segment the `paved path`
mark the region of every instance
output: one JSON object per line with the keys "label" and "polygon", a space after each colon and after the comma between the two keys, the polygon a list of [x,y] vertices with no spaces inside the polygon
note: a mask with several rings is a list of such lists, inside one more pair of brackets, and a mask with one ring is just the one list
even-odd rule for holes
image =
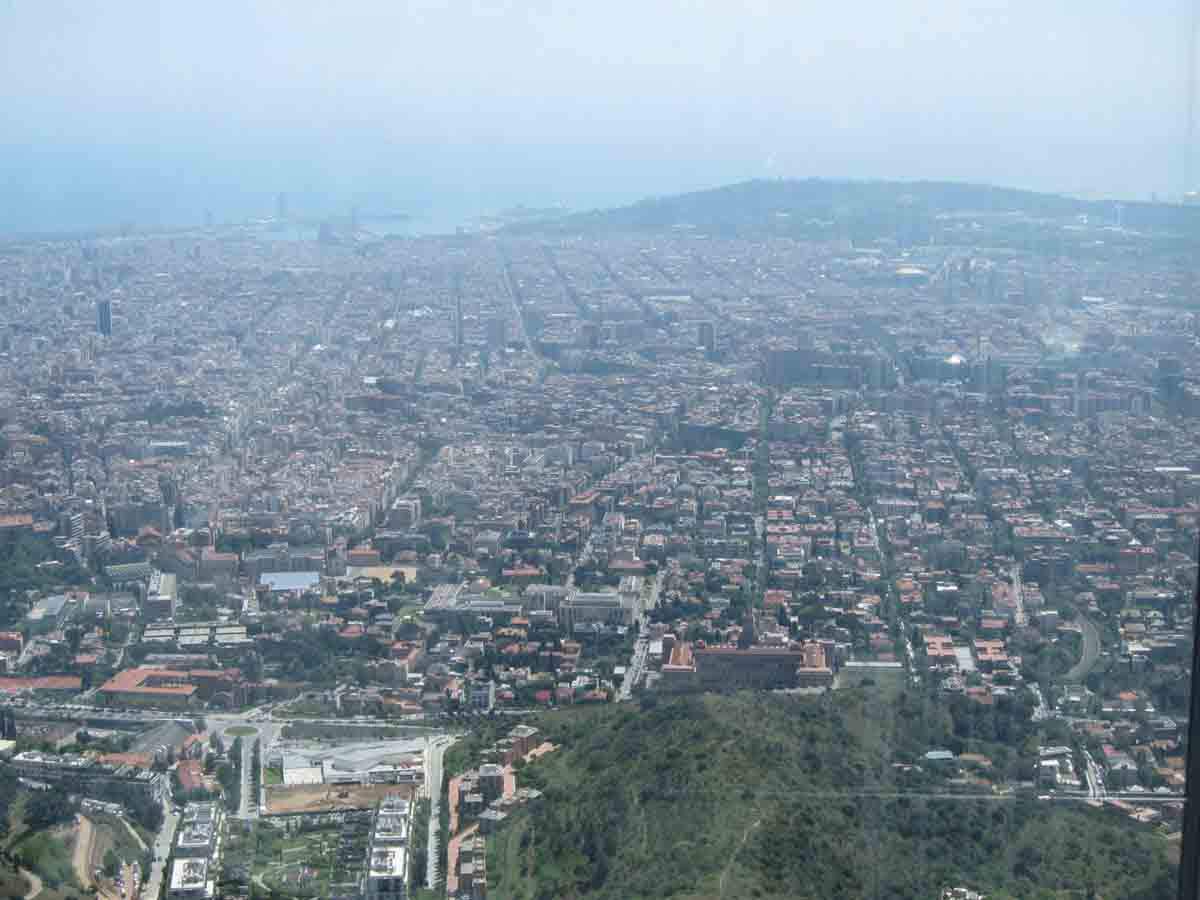
{"label": "paved path", "polygon": [[725,887],[727,875],[737,856],[746,843],[752,831],[758,827],[761,823],[761,819],[754,822],[746,828],[737,849],[731,856],[723,870],[719,882],[719,897],[723,898],[725,895]]}
{"label": "paved path", "polygon": [[150,849],[137,831],[124,816],[117,816],[118,819],[142,850],[144,852]]}
{"label": "paved path", "polygon": [[43,883],[40,877],[28,870],[23,868],[18,869],[19,874],[29,882],[30,886],[29,890],[25,893],[25,900],[32,900],[40,894],[43,890]]}

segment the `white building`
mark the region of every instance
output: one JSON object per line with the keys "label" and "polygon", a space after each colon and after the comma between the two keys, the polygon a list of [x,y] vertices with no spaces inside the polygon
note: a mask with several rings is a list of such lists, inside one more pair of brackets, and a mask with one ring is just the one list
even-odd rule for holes
{"label": "white building", "polygon": [[380,802],[372,829],[363,879],[362,895],[367,900],[407,900],[407,892],[409,857],[409,832],[411,821],[411,807],[406,799],[391,794]]}

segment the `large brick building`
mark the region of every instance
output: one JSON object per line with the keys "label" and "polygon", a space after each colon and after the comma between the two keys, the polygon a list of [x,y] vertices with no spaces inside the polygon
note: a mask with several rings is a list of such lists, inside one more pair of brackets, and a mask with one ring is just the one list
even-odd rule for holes
{"label": "large brick building", "polygon": [[785,647],[752,647],[744,649],[732,645],[696,646],[693,650],[700,687],[706,690],[765,689],[793,687],[797,684],[797,671],[804,662],[803,652]]}
{"label": "large brick building", "polygon": [[135,668],[119,672],[98,689],[106,704],[113,706],[146,706],[174,709],[183,709],[201,701],[221,706],[235,705],[244,699],[245,688],[238,669],[177,670],[157,668]]}

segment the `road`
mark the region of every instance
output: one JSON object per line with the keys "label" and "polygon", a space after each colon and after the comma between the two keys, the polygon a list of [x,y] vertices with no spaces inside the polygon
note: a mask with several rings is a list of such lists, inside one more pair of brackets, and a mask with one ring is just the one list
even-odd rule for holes
{"label": "road", "polygon": [[425,791],[430,800],[430,815],[429,820],[426,885],[432,889],[437,882],[439,822],[443,774],[443,759],[445,752],[455,740],[453,736],[441,736],[427,739],[425,758]]}
{"label": "road", "polygon": [[1034,695],[1037,703],[1031,717],[1034,722],[1039,722],[1051,717],[1052,714],[1045,701],[1044,695],[1038,684],[1032,683],[1030,688]]}
{"label": "road", "polygon": [[145,881],[141,895],[144,900],[158,900],[161,885],[165,875],[164,870],[180,817],[175,813],[168,797],[163,803],[164,809],[164,822],[155,839],[153,846],[154,855],[149,878]]}
{"label": "road", "polygon": [[1090,619],[1080,614],[1079,619],[1082,630],[1083,647],[1081,657],[1078,663],[1068,671],[1064,677],[1064,681],[1068,683],[1079,683],[1085,680],[1096,664],[1099,658],[1101,647],[1099,627]]}
{"label": "road", "polygon": [[[241,741],[241,785],[238,817],[243,819],[250,818],[258,818],[258,799],[254,792],[252,775],[253,771],[253,747],[255,742],[259,737],[259,732],[255,728],[255,734],[242,736]],[[231,742],[233,738],[231,736],[227,739]]]}
{"label": "road", "polygon": [[1014,603],[1014,622],[1017,627],[1023,627],[1028,623],[1023,598],[1023,585],[1020,564],[1014,563],[1011,570],[1012,588]]}
{"label": "road", "polygon": [[505,283],[509,296],[513,313],[520,333],[521,341],[527,352],[536,357],[534,346],[528,334],[521,307],[520,288],[512,274],[511,265],[505,258],[502,262],[505,275]]}
{"label": "road", "polygon": [[575,569],[587,562],[592,558],[593,550],[593,542],[594,536],[590,533],[576,560],[575,564],[571,569],[566,581],[566,587],[571,590],[575,585]]}
{"label": "road", "polygon": [[1088,786],[1088,797],[1096,800],[1104,800],[1109,796],[1104,781],[1103,772],[1088,750],[1084,750],[1083,754],[1085,761],[1085,774]]}
{"label": "road", "polygon": [[643,675],[649,648],[649,642],[647,638],[639,637],[635,643],[631,659],[617,695],[617,702],[623,702],[631,699],[634,688]]}
{"label": "road", "polygon": [[[617,701],[622,702],[631,699],[633,691],[644,675],[649,647],[649,640],[640,636],[635,643],[627,670],[617,695]],[[635,621],[641,631],[644,626],[647,611],[658,607],[659,597],[665,579],[666,571],[660,568],[649,587],[648,598],[635,613]]]}
{"label": "road", "polygon": [[[651,586],[650,594],[648,602],[643,606],[642,613],[642,620],[644,620],[646,613],[658,607],[661,590],[666,576],[666,570],[661,567],[656,574]],[[643,622],[639,622],[639,627],[642,623]]]}

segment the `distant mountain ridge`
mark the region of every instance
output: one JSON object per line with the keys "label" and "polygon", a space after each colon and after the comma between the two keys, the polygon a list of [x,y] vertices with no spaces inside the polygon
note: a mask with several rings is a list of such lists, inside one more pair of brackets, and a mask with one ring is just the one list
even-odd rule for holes
{"label": "distant mountain ridge", "polygon": [[874,221],[879,228],[892,227],[905,216],[917,219],[952,213],[1018,213],[1033,217],[1058,218],[1083,215],[1105,224],[1121,223],[1125,228],[1168,231],[1200,238],[1200,206],[1141,202],[1089,201],[1057,194],[950,181],[887,181],[812,179],[751,180],[712,189],[647,199],[628,206],[573,214],[551,222],[516,226],[517,230],[586,232],[591,231],[648,230],[690,226],[703,229],[762,230],[793,230],[807,220],[860,223]]}

